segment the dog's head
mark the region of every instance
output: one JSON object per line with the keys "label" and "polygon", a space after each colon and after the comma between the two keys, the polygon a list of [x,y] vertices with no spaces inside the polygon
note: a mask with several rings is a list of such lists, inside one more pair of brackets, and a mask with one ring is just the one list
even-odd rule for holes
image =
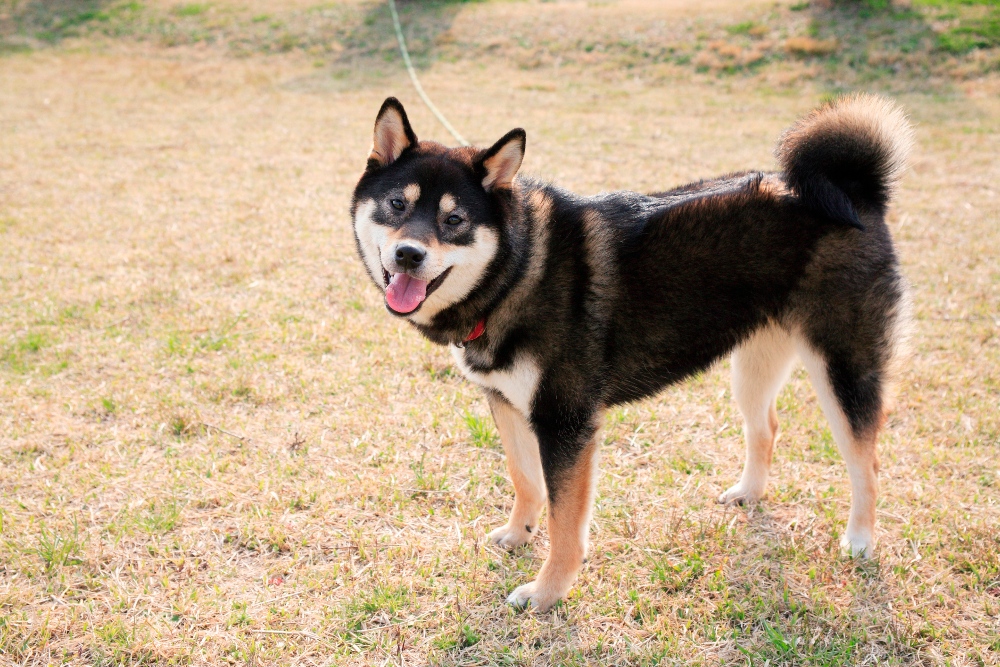
{"label": "dog's head", "polygon": [[418,142],[400,102],[390,97],[383,104],[376,118],[373,143],[365,171],[355,189],[351,208],[358,250],[374,283],[383,290],[388,311],[422,325],[428,325],[437,314],[465,300],[489,275],[490,267],[502,253],[505,205],[510,201],[513,180],[525,154],[525,130],[512,130],[489,149],[463,148],[450,149],[433,142]]}

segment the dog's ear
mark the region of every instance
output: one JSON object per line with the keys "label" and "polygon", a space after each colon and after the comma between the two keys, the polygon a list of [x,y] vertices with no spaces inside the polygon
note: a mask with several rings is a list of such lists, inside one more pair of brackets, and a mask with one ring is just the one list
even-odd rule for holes
{"label": "dog's ear", "polygon": [[384,102],[380,109],[375,122],[373,144],[368,160],[369,168],[385,167],[395,162],[406,149],[417,144],[417,139],[410,125],[402,104],[394,97],[389,97]]}
{"label": "dog's ear", "polygon": [[509,132],[484,153],[477,163],[478,170],[482,176],[482,185],[488,191],[493,191],[499,189],[509,189],[523,159],[526,145],[526,132],[520,127]]}

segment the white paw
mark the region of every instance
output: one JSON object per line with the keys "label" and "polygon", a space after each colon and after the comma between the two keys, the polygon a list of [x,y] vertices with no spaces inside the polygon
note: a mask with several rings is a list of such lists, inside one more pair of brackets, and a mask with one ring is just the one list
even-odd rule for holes
{"label": "white paw", "polygon": [[540,586],[536,580],[515,589],[506,600],[507,604],[519,609],[541,612],[546,612],[564,596]]}
{"label": "white paw", "polygon": [[739,504],[741,505],[754,503],[764,496],[764,489],[761,487],[756,487],[740,482],[730,488],[719,496],[718,502],[724,504]]}
{"label": "white paw", "polygon": [[852,558],[870,559],[874,554],[875,543],[872,537],[864,534],[853,534],[849,530],[841,539],[840,546],[844,554]]}
{"label": "white paw", "polygon": [[505,549],[512,549],[528,543],[534,536],[534,532],[537,528],[529,532],[524,525],[508,523],[490,532],[488,537],[492,542]]}

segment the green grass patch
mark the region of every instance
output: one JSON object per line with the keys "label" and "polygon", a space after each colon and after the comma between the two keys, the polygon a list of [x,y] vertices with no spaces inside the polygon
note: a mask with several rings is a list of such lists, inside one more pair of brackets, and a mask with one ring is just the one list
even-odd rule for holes
{"label": "green grass patch", "polygon": [[499,437],[490,418],[480,417],[466,411],[463,418],[469,433],[471,444],[476,447],[482,448],[497,449],[500,444]]}
{"label": "green grass patch", "polygon": [[725,27],[727,32],[732,35],[738,35],[749,34],[757,24],[753,21],[746,21]]}
{"label": "green grass patch", "polygon": [[938,35],[937,44],[940,49],[949,53],[960,54],[977,49],[985,49],[1000,46],[1000,8],[995,8],[985,17],[962,19],[957,27],[951,28]]}
{"label": "green grass patch", "polygon": [[23,337],[8,346],[0,357],[0,362],[15,373],[28,373],[34,365],[35,358],[38,354],[49,342],[47,336],[40,332],[30,332]]}
{"label": "green grass patch", "polygon": [[209,3],[186,3],[188,4],[177,5],[172,11],[175,15],[183,17],[189,17],[198,16],[209,11],[210,7]]}
{"label": "green grass patch", "polygon": [[52,574],[64,567],[82,564],[84,562],[81,556],[83,544],[80,538],[77,524],[74,519],[72,532],[61,532],[55,529],[50,529],[42,523],[36,542],[37,546],[27,549],[26,553],[36,555],[42,562],[45,574]]}
{"label": "green grass patch", "polygon": [[364,624],[376,616],[387,618],[391,621],[397,619],[401,612],[413,604],[412,592],[408,587],[377,584],[366,590],[361,591],[353,600],[349,602],[345,610],[347,626],[350,631],[357,631],[363,629]]}
{"label": "green grass patch", "polygon": [[175,499],[160,503],[152,502],[136,517],[136,524],[146,532],[153,534],[162,534],[174,529],[180,523],[181,508]]}

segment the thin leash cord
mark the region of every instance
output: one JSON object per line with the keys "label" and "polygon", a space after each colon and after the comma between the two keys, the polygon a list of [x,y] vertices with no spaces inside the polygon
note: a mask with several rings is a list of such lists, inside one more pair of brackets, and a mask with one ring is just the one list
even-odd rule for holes
{"label": "thin leash cord", "polygon": [[440,122],[457,141],[463,146],[470,145],[436,107],[425,92],[417,76],[409,55],[405,42],[395,3],[395,0],[388,0],[389,7],[392,15],[395,31],[401,54],[414,87],[425,104]]}

